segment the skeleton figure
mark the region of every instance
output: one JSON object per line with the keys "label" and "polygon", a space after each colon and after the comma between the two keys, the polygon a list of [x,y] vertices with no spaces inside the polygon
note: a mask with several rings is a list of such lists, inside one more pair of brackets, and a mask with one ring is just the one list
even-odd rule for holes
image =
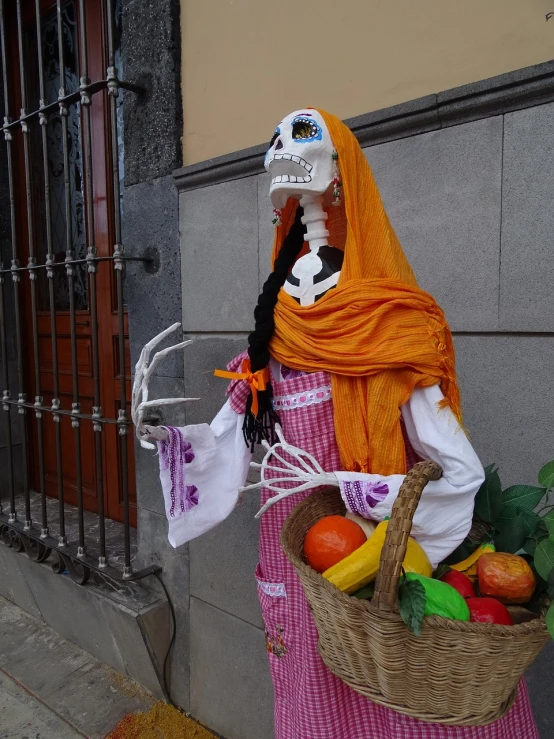
{"label": "skeleton figure", "polygon": [[[334,234],[329,214],[337,181],[335,144],[348,138],[337,119],[310,108],[292,112],[279,123],[266,156],[265,165],[271,177],[270,196],[276,212],[286,209],[294,198],[303,210],[300,243],[288,245],[291,263],[280,264],[277,256],[272,275],[263,290],[274,291],[278,267],[280,281],[274,294],[263,293],[258,304],[256,321],[263,327],[249,336],[249,351],[232,360],[228,368],[233,378],[227,401],[210,424],[195,424],[179,428],[154,426],[144,421],[148,407],[189,402],[194,398],[149,399],[149,383],[156,365],[168,354],[192,343],[186,340],[149,356],[157,345],[180,325],[176,323],[146,345],[137,364],[132,397],[132,416],[141,446],[151,449],[155,440],[159,451],[160,474],[171,544],[177,547],[213,528],[233,511],[242,493],[261,489],[260,532],[260,557],[256,577],[266,636],[280,648],[267,650],[275,689],[275,739],[353,739],[357,737],[397,736],[436,739],[436,727],[377,706],[342,683],[329,672],[318,655],[316,627],[297,576],[279,546],[281,526],[296,504],[318,485],[337,485],[347,510],[378,522],[389,516],[405,474],[377,474],[344,469],[335,431],[334,369],[291,368],[261,341],[274,316],[260,315],[274,299],[271,312],[284,293],[297,312],[316,311],[338,298],[341,289],[340,275],[348,275],[348,261],[339,243],[330,246],[327,224]],[[463,540],[471,524],[474,497],[485,476],[481,464],[448,404],[438,384],[420,384],[395,411],[401,420],[407,459],[430,458],[442,466],[444,477],[427,485],[413,520],[412,533],[427,553],[434,567]],[[273,391],[272,407],[280,417],[274,445],[264,441],[265,455],[261,464],[252,463],[251,447],[243,439],[243,426],[249,410],[248,399],[267,391],[269,381]],[[539,739],[523,683],[513,708],[503,719],[478,729],[480,739]],[[474,739],[474,728],[440,726],[440,739]],[[360,197],[358,209],[372,206],[390,228],[375,187],[370,192],[373,204]],[[251,364],[253,348],[270,360],[262,372]],[[354,161],[367,182],[373,179],[359,150]],[[245,486],[250,463],[260,474],[261,481]],[[391,262],[399,259],[394,233],[388,232]],[[365,337],[359,355],[379,351],[379,345],[366,347]],[[308,245],[308,254],[299,257],[304,238]],[[359,312],[346,308],[349,320]],[[358,303],[366,298],[360,288]],[[338,167],[345,164],[339,151]],[[366,336],[364,322],[359,332]]]}
{"label": "skeleton figure", "polygon": [[328,245],[329,233],[325,226],[328,217],[323,204],[329,206],[332,198],[330,187],[333,181],[333,147],[327,127],[316,111],[295,111],[284,119],[276,129],[265,158],[265,167],[271,176],[270,195],[274,208],[281,211],[289,197],[297,198],[305,211],[301,222],[307,226],[306,237],[310,252],[296,261],[283,289],[302,305],[310,305],[320,298],[330,289],[337,285],[343,260],[343,251]]}
{"label": "skeleton figure", "polygon": [[191,344],[192,340],[185,341],[169,347],[156,353],[150,363],[150,356],[153,349],[158,345],[169,335],[181,327],[181,323],[176,323],[171,326],[156,336],[149,342],[143,348],[135,368],[135,375],[133,385],[131,405],[131,417],[136,430],[136,435],[144,449],[156,449],[152,441],[160,441],[167,440],[168,434],[166,428],[143,424],[144,412],[147,408],[180,404],[200,399],[198,398],[175,398],[148,400],[149,391],[148,386],[153,373],[157,365],[170,353],[182,349]]}

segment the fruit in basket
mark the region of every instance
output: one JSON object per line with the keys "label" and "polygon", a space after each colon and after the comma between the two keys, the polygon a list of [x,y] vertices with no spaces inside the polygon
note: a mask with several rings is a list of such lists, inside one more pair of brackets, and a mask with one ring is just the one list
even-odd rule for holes
{"label": "fruit in basket", "polygon": [[426,602],[424,615],[429,616],[436,615],[456,620],[466,621],[470,621],[470,612],[466,600],[455,588],[448,584],[439,580],[413,573],[406,572],[406,580],[418,580],[424,586],[426,597]]}
{"label": "fruit in basket", "polygon": [[325,516],[311,527],[306,534],[304,542],[304,553],[307,563],[316,571],[322,573],[343,559],[362,546],[367,540],[366,534],[358,524],[340,515]]}
{"label": "fruit in basket", "polygon": [[[355,592],[376,578],[379,567],[380,557],[389,521],[383,521],[377,527],[373,535],[354,552],[330,568],[323,572],[323,576],[342,591],[351,594]],[[405,572],[413,572],[429,576],[432,574],[432,567],[424,550],[411,536],[408,540],[406,555],[403,564]]]}
{"label": "fruit in basket", "polygon": [[345,515],[346,518],[353,521],[359,525],[362,529],[366,535],[366,538],[370,538],[373,534],[377,526],[377,523],[371,520],[362,517],[349,511],[347,511]]}
{"label": "fruit in basket", "polygon": [[494,597],[503,603],[515,604],[529,602],[536,588],[536,578],[529,564],[524,558],[514,554],[499,552],[485,554],[479,559],[477,569],[479,588],[481,595]]}
{"label": "fruit in basket", "polygon": [[487,553],[495,552],[495,547],[493,543],[489,543],[487,542],[480,545],[471,555],[461,562],[451,565],[451,569],[465,573],[469,577],[476,576],[476,571],[477,563],[481,556]]}
{"label": "fruit in basket", "polygon": [[489,597],[473,597],[466,600],[470,613],[470,622],[498,624],[505,625],[513,625],[513,620],[508,610],[500,601],[495,598]]}
{"label": "fruit in basket", "polygon": [[477,596],[472,582],[468,576],[461,572],[454,570],[450,570],[441,577],[440,580],[448,584],[454,588],[465,598]]}

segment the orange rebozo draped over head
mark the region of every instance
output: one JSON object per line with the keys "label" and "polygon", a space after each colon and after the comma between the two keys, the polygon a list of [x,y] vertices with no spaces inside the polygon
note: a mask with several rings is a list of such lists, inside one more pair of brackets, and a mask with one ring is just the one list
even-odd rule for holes
{"label": "orange rebozo draped over head", "polygon": [[[387,216],[370,168],[353,133],[335,116],[319,111],[327,126],[338,157],[344,205],[329,209],[329,244],[344,249],[344,259],[338,285],[311,306],[301,306],[281,288],[274,314],[275,330],[270,345],[271,354],[285,366],[306,371],[325,371],[331,374],[335,431],[343,469],[387,475],[406,472],[406,456],[400,420],[400,407],[407,402],[415,388],[440,384],[444,397],[443,406],[449,405],[461,424],[460,398],[455,373],[455,357],[451,334],[443,313],[432,297],[420,288]],[[295,215],[297,200],[289,199],[282,216],[282,225],[276,229],[273,253],[274,262]]]}

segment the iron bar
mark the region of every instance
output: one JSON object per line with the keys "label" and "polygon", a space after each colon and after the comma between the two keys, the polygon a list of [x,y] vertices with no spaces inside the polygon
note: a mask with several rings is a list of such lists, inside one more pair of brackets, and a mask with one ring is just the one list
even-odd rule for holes
{"label": "iron bar", "polygon": [[71,423],[74,430],[75,451],[76,459],[76,484],[78,511],[79,549],[79,556],[85,556],[84,524],[83,503],[82,470],[81,439],[79,414],[81,406],[79,396],[79,371],[77,359],[77,342],[74,285],[74,270],[73,265],[68,265],[67,270],[68,287],[69,291],[70,325],[71,358],[72,374],[72,419]]}
{"label": "iron bar", "polygon": [[[23,402],[9,398],[7,399],[3,398],[0,402],[7,404],[30,409],[36,409],[42,412],[50,413],[61,416],[66,416],[83,420],[89,420],[100,425],[105,424],[113,424],[120,425],[123,421],[119,418],[115,419],[103,417],[93,413],[91,414],[77,413],[72,410],[66,410],[59,407],[55,408],[43,405],[39,406],[30,402]],[[132,425],[131,419],[126,419],[126,425]]]}
{"label": "iron bar", "polygon": [[[34,269],[46,268],[48,291],[52,355],[52,362],[53,394],[51,408],[40,408],[53,414],[54,435],[56,455],[56,473],[58,497],[63,493],[63,474],[61,446],[61,434],[60,417],[54,412],[60,407],[58,353],[54,282],[54,273],[51,266],[54,261],[52,229],[49,162],[48,155],[48,135],[47,131],[48,119],[45,113],[40,113],[39,119],[41,134],[43,178],[44,182],[44,203],[47,256],[45,265],[35,265]],[[38,63],[39,95],[41,110],[45,108],[44,64],[42,51],[43,47],[40,8],[40,0],[35,0],[36,31]],[[41,534],[43,538],[49,536],[48,527],[43,527]]]}
{"label": "iron bar", "polygon": [[[94,258],[96,254],[96,249],[94,245],[94,223],[92,163],[91,118],[90,108],[92,100],[90,90],[90,80],[88,76],[88,59],[86,25],[86,12],[84,0],[79,0],[80,34],[80,83],[79,87],[82,116],[82,127],[83,131],[81,137],[84,173],[84,192],[86,227],[86,240],[87,256]],[[78,506],[79,528],[79,553],[81,557],[85,556],[83,500],[80,450],[79,446],[78,465]],[[78,413],[81,409],[78,405],[78,392],[74,384],[74,401],[73,410]],[[78,425],[80,421],[76,419],[73,423]],[[92,331],[97,332],[96,324]],[[74,315],[72,325],[74,329]],[[75,366],[77,361],[75,352]]]}
{"label": "iron bar", "polygon": [[[5,273],[23,272],[34,271],[42,269],[50,270],[59,267],[67,268],[68,265],[90,264],[92,262],[115,261],[117,260],[149,263],[153,262],[152,258],[142,257],[131,257],[120,255],[111,255],[107,256],[93,256],[80,259],[66,259],[62,262],[46,261],[44,265],[36,263],[31,266],[19,266],[16,268],[4,268],[0,269],[0,274]],[[52,254],[52,260],[54,259]]]}
{"label": "iron bar", "polygon": [[[13,444],[11,422],[11,404],[4,402],[2,407],[5,421],[8,462],[9,522],[14,523],[16,518],[13,453]],[[0,338],[2,362],[3,388],[3,400],[11,399],[10,389],[6,332],[6,323],[4,277],[0,275]],[[9,122],[9,100],[7,54],[5,28],[4,1],[0,0],[0,40],[2,59],[5,112],[4,122]],[[11,150],[12,135],[10,131],[4,130],[4,137],[6,142],[10,200],[11,229],[12,243],[16,236],[15,225],[15,208],[14,203]]]}
{"label": "iron bar", "polygon": [[[19,403],[18,412],[21,418],[21,441],[23,485],[25,504],[25,528],[30,529],[31,525],[30,498],[28,466],[27,428],[26,421],[26,409],[23,405],[26,401],[26,394],[24,390],[24,375],[22,345],[20,278],[19,274],[13,272],[12,276],[14,295],[15,327],[15,336],[17,357],[18,379],[18,397]],[[15,208],[12,213],[12,267],[17,268],[19,264],[18,257],[18,244],[16,236]],[[20,0],[18,0],[16,7],[19,44],[22,48],[21,27],[21,13]],[[9,175],[10,183],[10,199],[14,201],[13,178],[13,171],[10,171]],[[23,62],[20,58],[20,75],[24,75]],[[11,155],[8,159],[8,167],[12,170],[13,166]],[[23,110],[26,100],[22,96],[22,104]]]}
{"label": "iron bar", "polygon": [[5,525],[10,530],[56,552],[64,558],[66,562],[73,560],[77,566],[85,567],[113,581],[119,582],[123,581],[138,581],[157,572],[161,572],[161,568],[157,565],[151,565],[145,568],[127,574],[112,566],[104,565],[89,555],[79,556],[78,548],[69,544],[61,547],[57,539],[51,536],[41,537],[32,530],[26,531],[20,521],[10,522],[5,514],[0,514],[0,529]]}
{"label": "iron bar", "polygon": [[116,284],[118,323],[120,402],[118,417],[120,422],[119,433],[124,524],[124,576],[131,576],[130,537],[130,521],[128,475],[127,393],[126,383],[125,329],[123,278],[124,261],[120,259],[125,251],[122,242],[118,141],[117,100],[119,94],[119,83],[115,60],[115,14],[112,0],[106,0],[107,22],[108,60],[107,79],[111,81],[108,87],[108,92],[110,119],[110,136],[109,136],[113,182],[114,218],[114,237],[115,241],[113,254],[116,258],[114,264]]}
{"label": "iron bar", "polygon": [[[60,87],[58,101],[62,125],[62,139],[63,161],[66,240],[66,254],[71,260],[73,255],[72,242],[72,225],[71,202],[69,156],[68,137],[69,139],[68,124],[69,107],[65,100],[66,90],[63,25],[62,12],[62,0],[56,0],[58,39],[58,48]],[[59,542],[61,547],[67,545],[67,540],[65,528],[65,516],[63,482],[59,492]],[[70,267],[67,272],[70,297],[70,306],[72,305],[73,281],[73,272]],[[74,324],[74,314],[70,320]],[[61,424],[61,415],[57,421]],[[72,325],[72,335],[74,326]]]}
{"label": "iron bar", "polygon": [[[60,97],[52,103],[41,105],[38,109],[20,116],[19,118],[4,123],[4,130],[16,128],[25,123],[29,123],[57,110],[60,104],[64,104],[68,106],[81,100],[81,89],[78,90]],[[110,79],[96,81],[87,85],[86,91],[89,95],[93,95],[106,89],[113,83]],[[122,80],[118,80],[119,87],[135,93],[139,94],[144,92],[144,88]]]}
{"label": "iron bar", "polygon": [[104,501],[102,432],[103,428],[100,390],[100,374],[98,328],[97,281],[98,258],[94,241],[94,214],[92,210],[87,210],[88,223],[87,228],[92,230],[92,238],[89,233],[89,242],[87,251],[90,311],[92,327],[91,332],[93,383],[93,416],[97,422],[93,422],[94,441],[95,445],[96,487],[99,522],[99,544],[100,548],[99,567],[108,568],[105,534],[105,506]]}
{"label": "iron bar", "polygon": [[[37,562],[44,562],[53,550],[57,555],[56,571],[66,571],[83,585],[93,569],[113,579],[135,580],[158,571],[157,566],[133,573],[131,565],[131,546],[128,453],[127,373],[125,342],[124,267],[126,261],[153,262],[151,258],[125,256],[122,243],[118,138],[119,89],[142,93],[143,88],[120,79],[116,68],[114,2],[107,0],[102,4],[107,14],[104,25],[107,54],[106,79],[90,82],[89,71],[86,0],[76,0],[79,63],[67,62],[65,0],[55,0],[55,15],[46,16],[46,23],[57,28],[57,60],[55,76],[59,78],[59,95],[53,100],[46,100],[47,85],[53,82],[46,69],[43,2],[38,0],[29,3],[35,14],[29,38],[23,12],[27,0],[10,1],[10,26],[6,26],[7,0],[0,0],[0,16],[5,113],[2,127],[6,144],[12,237],[11,264],[5,267],[0,256],[0,353],[2,361],[3,407],[8,447],[7,467],[10,508],[7,515],[0,504],[0,535],[8,545],[25,552]],[[120,393],[116,418],[105,418],[102,413],[101,354],[98,277],[105,278],[102,263],[113,264],[117,325]],[[99,257],[95,242],[92,106],[95,94],[108,92],[107,140],[111,180],[108,215],[113,246],[109,255]],[[104,491],[104,443],[102,432],[107,423],[116,425],[119,451],[124,554],[123,573],[108,564]],[[96,456],[96,486],[99,526],[99,558],[92,557],[85,547],[85,530],[81,423],[92,423]],[[81,407],[78,358],[80,313],[77,303],[77,268],[86,264],[88,274],[93,407],[91,413],[83,413]],[[72,383],[72,408],[61,408],[60,365],[58,346],[57,267],[65,267],[69,293],[68,310]],[[67,542],[62,437],[64,415],[70,417],[75,437],[78,528],[78,541]],[[59,535],[49,532],[46,490],[46,418],[54,421]],[[86,256],[77,258],[73,190],[80,185],[72,167],[74,151],[70,145],[81,147]],[[61,121],[61,205],[59,222],[50,166],[50,117],[58,108]],[[13,449],[12,406],[17,406],[22,430],[24,521],[18,521]],[[52,348],[52,385],[41,376],[44,348],[40,341],[43,317],[41,270],[46,270],[48,308]],[[10,117],[9,96],[10,67],[7,37],[18,51],[21,109],[17,118]],[[27,420],[32,409],[36,419],[37,480],[40,495],[31,506],[31,499]],[[13,332],[17,356],[18,398],[11,398],[7,339]],[[42,172],[44,199],[36,197],[34,136],[40,131],[42,151]],[[34,66],[30,69],[28,58],[36,36],[38,69],[38,107],[35,99]],[[13,286],[15,333],[11,327],[12,314],[6,303],[12,297],[5,290],[5,275],[10,273]],[[23,346],[27,328],[34,359],[34,373],[24,362]],[[65,260],[56,262],[58,226],[64,226]],[[80,143],[69,136],[73,122],[73,104],[80,113]],[[21,130],[22,188],[19,195],[17,131]],[[21,215],[26,216],[28,252],[20,232]],[[51,407],[44,404],[42,393],[47,388],[53,392]],[[24,392],[33,392],[24,384],[34,377],[34,403]],[[73,73],[80,70],[79,89],[72,88]],[[30,515],[41,515],[41,528],[34,527]],[[20,264],[23,254],[29,258],[26,267]]]}
{"label": "iron bar", "polygon": [[[35,229],[32,198],[30,135],[31,131],[28,124],[22,123],[24,153],[25,181],[27,214],[28,242],[28,263],[30,283],[31,303],[31,317],[35,371],[34,375],[35,395],[35,407],[42,406],[42,398],[40,376],[40,362],[37,315],[37,273],[33,270],[36,260],[35,237]],[[44,454],[43,419],[40,410],[35,410],[35,418],[37,426],[37,450],[39,473],[39,490],[41,497],[41,522],[43,531],[48,528],[47,517]],[[24,56],[23,33],[21,10],[21,0],[17,0],[18,44],[20,63],[20,76],[22,111],[27,109],[27,86]],[[26,415],[22,413],[22,448],[24,459],[24,487],[26,514],[26,526],[31,529],[29,474],[28,463],[28,448]]]}

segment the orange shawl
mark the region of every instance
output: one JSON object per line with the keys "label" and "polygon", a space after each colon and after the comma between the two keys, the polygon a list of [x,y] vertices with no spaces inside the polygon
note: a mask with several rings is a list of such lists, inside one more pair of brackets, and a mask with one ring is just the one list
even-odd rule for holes
{"label": "orange shawl", "polygon": [[[353,133],[335,116],[319,111],[325,121],[337,152],[343,191],[343,207],[330,209],[328,224],[331,245],[344,249],[344,261],[337,287],[311,306],[301,306],[284,291],[280,291],[275,313],[275,331],[269,347],[272,355],[285,366],[306,371],[325,371],[331,374],[336,438],[344,469],[385,475],[406,472],[405,450],[400,421],[400,406],[407,402],[415,388],[439,383],[449,406],[461,422],[460,400],[455,374],[455,359],[451,335],[442,311],[429,294],[420,289],[387,216],[369,166]],[[276,229],[273,258],[278,254],[297,207],[297,201],[289,200],[283,212],[282,225]]]}

